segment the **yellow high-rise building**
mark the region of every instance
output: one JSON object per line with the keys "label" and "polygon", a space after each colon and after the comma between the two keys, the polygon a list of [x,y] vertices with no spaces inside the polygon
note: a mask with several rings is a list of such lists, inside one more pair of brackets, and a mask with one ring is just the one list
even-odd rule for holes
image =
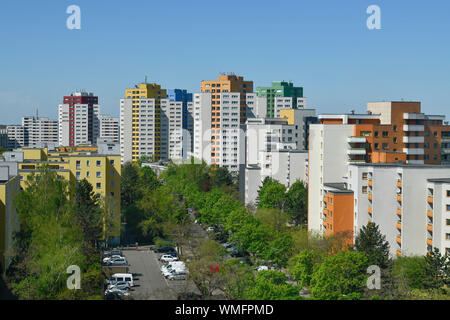
{"label": "yellow high-rise building", "polygon": [[139,111],[142,99],[154,99],[154,122],[155,127],[150,129],[154,131],[154,141],[151,142],[154,144],[154,160],[156,161],[160,159],[161,119],[160,120],[161,110],[161,99],[167,99],[167,90],[160,87],[162,86],[155,83],[142,83],[131,89],[126,89],[125,95],[125,99],[132,99],[132,154],[132,161],[137,161],[141,155],[140,144],[141,140],[140,133],[140,124],[142,120],[141,114]]}

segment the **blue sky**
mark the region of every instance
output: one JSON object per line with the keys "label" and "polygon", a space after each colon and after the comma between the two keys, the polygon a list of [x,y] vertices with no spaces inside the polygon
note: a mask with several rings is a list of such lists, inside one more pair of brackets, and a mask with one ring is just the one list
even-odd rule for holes
{"label": "blue sky", "polygon": [[[317,108],[319,113],[332,112],[365,111],[366,101],[399,100],[422,100],[422,111],[432,114],[444,114],[450,119],[450,18],[450,1],[365,0],[325,1],[280,0],[276,1],[256,0],[189,0],[156,1],[152,0],[118,1],[94,0],[66,0],[19,1],[3,0],[0,5],[0,124],[19,123],[22,115],[34,114],[37,107],[40,115],[56,118],[58,104],[62,102],[62,97],[77,89],[85,89],[98,95],[102,112],[118,116],[119,102],[125,89],[143,80],[146,74],[151,82],[161,83],[164,88],[185,88],[194,92],[199,91],[200,80],[216,78],[219,72],[233,72],[255,82],[255,86],[264,86],[278,80],[291,80],[297,85],[302,85],[310,106]],[[73,3],[81,7],[81,30],[67,30],[66,25],[66,8]],[[368,30],[366,26],[366,8],[374,3],[381,8],[381,30]]]}

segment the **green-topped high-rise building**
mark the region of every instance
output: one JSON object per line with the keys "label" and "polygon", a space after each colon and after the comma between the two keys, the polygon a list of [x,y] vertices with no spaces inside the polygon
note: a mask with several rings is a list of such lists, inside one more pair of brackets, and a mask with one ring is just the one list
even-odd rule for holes
{"label": "green-topped high-rise building", "polygon": [[274,117],[275,111],[275,97],[292,97],[293,107],[296,108],[297,106],[297,98],[303,98],[303,87],[294,87],[293,82],[288,82],[282,81],[280,82],[272,82],[272,87],[257,87],[256,91],[258,96],[267,97],[267,117]]}

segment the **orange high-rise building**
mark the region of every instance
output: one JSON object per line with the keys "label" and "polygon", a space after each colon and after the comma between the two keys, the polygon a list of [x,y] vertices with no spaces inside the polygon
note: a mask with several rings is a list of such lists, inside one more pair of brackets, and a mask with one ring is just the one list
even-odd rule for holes
{"label": "orange high-rise building", "polygon": [[245,81],[243,77],[232,74],[222,74],[218,76],[217,80],[212,80],[210,81],[206,80],[201,82],[201,93],[211,93],[211,164],[219,164],[220,140],[221,96],[222,93],[240,93],[240,123],[244,125],[247,118],[246,113],[246,93],[253,93],[253,81]]}

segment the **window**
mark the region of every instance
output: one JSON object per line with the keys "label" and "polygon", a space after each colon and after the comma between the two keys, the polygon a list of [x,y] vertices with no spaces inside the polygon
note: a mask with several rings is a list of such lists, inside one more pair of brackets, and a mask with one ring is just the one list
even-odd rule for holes
{"label": "window", "polygon": [[91,166],[90,165],[90,161],[88,159],[86,162],[87,167]]}
{"label": "window", "polygon": [[448,204],[446,205],[447,211],[450,211],[450,205]]}
{"label": "window", "polygon": [[110,164],[113,165],[115,164],[115,161],[114,160],[110,160]]}
{"label": "window", "polygon": [[101,189],[101,183],[97,183],[96,186],[97,189]]}
{"label": "window", "polygon": [[367,194],[368,192],[368,187],[367,186],[363,186],[362,188],[362,192],[363,194]]}
{"label": "window", "polygon": [[362,173],[362,178],[363,180],[367,180],[368,178],[368,174],[369,173],[366,172]]}
{"label": "window", "polygon": [[447,197],[450,197],[450,190],[447,190]]}
{"label": "window", "polygon": [[86,177],[89,178],[90,177],[90,173],[88,170],[86,173]]}
{"label": "window", "polygon": [[450,219],[446,219],[446,225],[449,226],[450,226]]}
{"label": "window", "polygon": [[450,233],[446,233],[446,240],[450,240]]}
{"label": "window", "polygon": [[99,160],[96,161],[96,166],[101,166],[101,161]]}

